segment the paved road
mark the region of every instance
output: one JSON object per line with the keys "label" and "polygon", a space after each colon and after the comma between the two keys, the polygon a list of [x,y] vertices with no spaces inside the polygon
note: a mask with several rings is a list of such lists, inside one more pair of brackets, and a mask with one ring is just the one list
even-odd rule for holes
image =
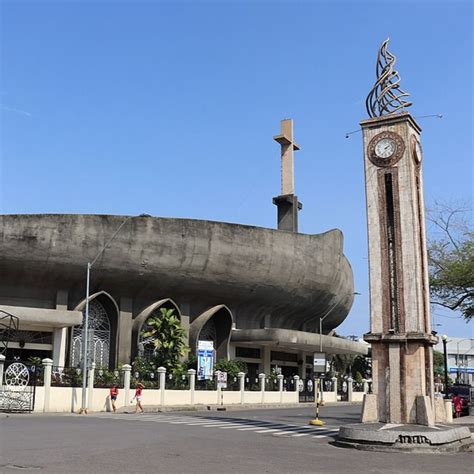
{"label": "paved road", "polygon": [[322,428],[311,428],[306,424],[313,416],[313,409],[308,407],[288,409],[215,411],[203,412],[148,413],[140,415],[99,413],[85,416],[73,415],[0,415],[0,472],[10,473],[22,471],[26,472],[137,473],[153,472],[168,473],[285,473],[294,472],[355,473],[359,472],[402,473],[468,472],[474,459],[472,453],[449,455],[437,455],[370,453],[334,447],[330,444],[340,425],[357,421],[360,406],[324,407],[321,417],[328,423]]}

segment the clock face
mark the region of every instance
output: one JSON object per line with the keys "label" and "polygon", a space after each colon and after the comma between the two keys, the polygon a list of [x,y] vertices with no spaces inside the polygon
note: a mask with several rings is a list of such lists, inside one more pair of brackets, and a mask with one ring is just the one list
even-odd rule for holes
{"label": "clock face", "polygon": [[389,138],[383,138],[377,142],[374,149],[375,153],[377,157],[385,159],[390,157],[395,153],[396,149],[396,145],[395,141]]}
{"label": "clock face", "polygon": [[422,158],[422,150],[421,145],[417,138],[413,135],[411,138],[411,148],[413,159],[416,165],[420,165]]}
{"label": "clock face", "polygon": [[415,158],[417,163],[421,163],[422,157],[422,151],[420,143],[417,141],[416,140],[415,149]]}
{"label": "clock face", "polygon": [[388,131],[384,131],[374,136],[370,141],[367,147],[367,156],[374,165],[381,167],[387,167],[392,166],[400,160],[404,154],[405,150],[405,144],[401,136],[394,132]]}

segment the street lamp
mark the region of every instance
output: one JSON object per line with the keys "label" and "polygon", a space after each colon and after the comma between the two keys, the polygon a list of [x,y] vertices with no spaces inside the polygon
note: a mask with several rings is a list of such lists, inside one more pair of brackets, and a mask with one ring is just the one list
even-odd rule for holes
{"label": "street lamp", "polygon": [[441,338],[443,343],[444,361],[444,390],[445,394],[444,398],[447,399],[448,397],[448,373],[447,352],[447,344],[448,336],[443,334]]}
{"label": "street lamp", "polygon": [[360,293],[358,292],[352,292],[354,293],[349,293],[342,295],[342,297],[327,311],[325,315],[319,318],[319,332],[320,338],[319,336],[320,342],[320,351],[322,354],[322,324],[325,318],[330,315],[335,308],[342,302],[345,297],[352,295],[360,295]]}
{"label": "street lamp", "polygon": [[[135,216],[129,216],[124,219],[112,236],[106,243],[103,248],[99,251],[92,261],[87,263],[86,290],[86,299],[85,314],[82,333],[83,337],[83,347],[82,370],[83,374],[82,387],[82,404],[80,413],[87,413],[87,382],[88,360],[88,348],[89,340],[88,342],[89,310],[89,302],[90,272],[92,267],[109,245],[115,238],[126,223]],[[152,217],[148,214],[141,214],[137,217]]]}

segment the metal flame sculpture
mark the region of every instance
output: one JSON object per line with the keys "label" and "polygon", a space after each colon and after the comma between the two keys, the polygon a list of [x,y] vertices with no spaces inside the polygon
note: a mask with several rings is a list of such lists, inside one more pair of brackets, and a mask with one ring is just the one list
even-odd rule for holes
{"label": "metal flame sculpture", "polygon": [[376,68],[376,74],[377,80],[374,86],[368,95],[366,101],[366,108],[370,117],[373,118],[400,112],[405,108],[411,106],[411,102],[403,100],[410,95],[399,88],[400,77],[397,71],[393,70],[397,58],[387,50],[388,37],[382,44],[379,50]]}

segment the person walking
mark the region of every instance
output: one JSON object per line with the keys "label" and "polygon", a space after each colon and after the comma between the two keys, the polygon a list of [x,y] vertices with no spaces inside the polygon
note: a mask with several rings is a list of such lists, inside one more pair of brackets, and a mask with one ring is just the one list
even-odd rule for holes
{"label": "person walking", "polygon": [[119,391],[117,386],[115,385],[113,385],[110,389],[110,398],[112,407],[114,414],[116,411],[116,407],[115,403],[117,399]]}
{"label": "person walking", "polygon": [[463,405],[462,398],[457,394],[459,393],[455,392],[453,398],[452,397],[452,401],[454,408],[454,410],[455,418],[459,418],[461,415],[462,407],[462,403]]}
{"label": "person walking", "polygon": [[142,398],[142,393],[144,386],[142,383],[138,383],[136,387],[135,394],[134,398],[136,402],[135,412],[133,413],[137,413],[139,409],[141,414],[144,412],[143,408],[141,404]]}

